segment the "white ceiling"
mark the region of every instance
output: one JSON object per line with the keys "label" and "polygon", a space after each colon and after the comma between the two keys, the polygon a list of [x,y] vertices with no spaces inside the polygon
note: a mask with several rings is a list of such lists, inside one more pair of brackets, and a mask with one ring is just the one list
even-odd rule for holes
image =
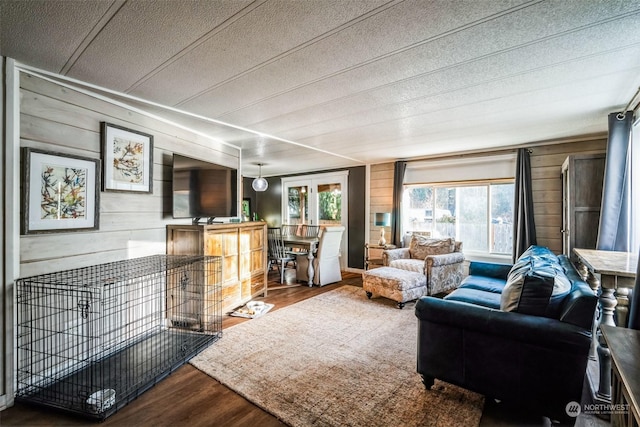
{"label": "white ceiling", "polygon": [[[625,107],[640,84],[640,0],[443,0],[437,1],[419,0],[83,0],[0,0],[0,53],[26,65],[194,114],[180,119],[185,124],[242,148],[244,175],[257,175],[257,163],[264,163],[263,175],[283,174],[514,145],[606,131],[607,114]],[[175,119],[175,112],[147,106],[152,111]]]}

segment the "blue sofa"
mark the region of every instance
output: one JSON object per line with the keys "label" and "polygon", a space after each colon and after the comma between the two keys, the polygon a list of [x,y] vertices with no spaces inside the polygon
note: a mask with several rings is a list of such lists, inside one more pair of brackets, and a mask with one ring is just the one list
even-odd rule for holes
{"label": "blue sofa", "polygon": [[553,420],[574,421],[564,410],[570,401],[580,402],[583,384],[591,342],[591,334],[597,299],[590,287],[581,279],[565,255],[556,256],[546,247],[532,246],[513,265],[471,262],[469,272],[459,288],[443,299],[427,296],[420,298],[414,308],[418,321],[418,340],[417,371],[422,375],[425,386],[430,389],[436,378],[514,405],[533,413],[548,416]]}

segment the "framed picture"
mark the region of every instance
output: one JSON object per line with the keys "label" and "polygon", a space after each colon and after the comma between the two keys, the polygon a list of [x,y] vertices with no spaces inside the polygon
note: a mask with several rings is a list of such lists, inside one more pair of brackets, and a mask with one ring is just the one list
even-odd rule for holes
{"label": "framed picture", "polygon": [[251,199],[249,198],[243,198],[242,203],[242,216],[248,219],[252,218],[251,217]]}
{"label": "framed picture", "polygon": [[25,148],[23,152],[23,203],[22,234],[90,230],[96,230],[99,226],[100,160],[64,154]]}
{"label": "framed picture", "polygon": [[102,122],[101,127],[103,170],[103,191],[120,191],[152,193],[153,189],[152,175],[153,169],[153,136],[148,134],[118,126],[110,123]]}

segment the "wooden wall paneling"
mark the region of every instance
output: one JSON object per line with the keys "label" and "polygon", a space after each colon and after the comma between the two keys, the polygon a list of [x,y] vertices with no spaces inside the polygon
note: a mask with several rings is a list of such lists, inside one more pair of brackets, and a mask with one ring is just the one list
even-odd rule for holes
{"label": "wooden wall paneling", "polygon": [[101,192],[100,219],[99,231],[91,232],[71,232],[21,236],[21,277],[25,276],[166,252],[166,224],[189,223],[189,219],[173,220],[171,213],[171,164],[174,151],[228,166],[239,167],[239,151],[227,145],[104,100],[25,73],[21,73],[21,146],[97,158],[101,158],[100,122],[105,121],[149,133],[154,136],[153,194],[118,192]]}
{"label": "wooden wall paneling", "polygon": [[135,258],[159,254],[164,252],[164,245],[161,243],[145,242],[144,245],[125,248],[112,251],[102,251],[98,253],[85,253],[77,255],[58,258],[51,258],[35,262],[27,263],[21,263],[20,270],[21,277],[27,277],[59,271],[78,268],[85,266],[121,261],[127,259]]}
{"label": "wooden wall paneling", "polygon": [[[23,236],[21,244],[24,248],[24,254],[23,263],[50,259],[54,257],[63,257],[79,255],[86,253],[86,247],[91,244],[91,241],[96,239],[96,233],[79,232],[77,233],[57,233]],[[148,242],[164,240],[165,232],[156,228],[146,229],[131,229],[100,233],[100,250],[105,251],[111,251],[129,248],[135,245],[141,246]]]}
{"label": "wooden wall paneling", "polygon": [[186,129],[161,121],[132,109],[123,107],[114,103],[90,96],[80,91],[57,84],[26,73],[21,73],[21,88],[43,96],[62,101],[67,104],[85,109],[87,97],[91,98],[93,107],[82,113],[87,115],[96,114],[96,117],[111,117],[123,121],[122,125],[126,126],[125,122],[132,123],[142,128],[151,129],[186,140],[205,147],[209,145],[216,151],[220,151],[232,154],[236,151],[233,147],[200,135],[193,133]]}
{"label": "wooden wall paneling", "polygon": [[[380,164],[372,165],[370,169],[370,214],[368,219],[370,232],[367,241],[370,243],[376,243],[380,237],[380,227],[375,226],[375,213],[384,212],[392,212],[393,202],[393,187],[394,165],[393,163]],[[390,237],[390,231],[388,226],[386,229],[386,237]]]}
{"label": "wooden wall paneling", "polygon": [[95,131],[91,131],[51,121],[41,117],[38,117],[23,113],[21,116],[21,139],[23,142],[32,141],[36,143],[40,143],[40,147],[35,144],[25,146],[32,146],[35,148],[42,148],[50,146],[49,150],[54,151],[59,151],[70,152],[69,149],[84,153],[85,157],[100,158],[100,137],[99,128]]}

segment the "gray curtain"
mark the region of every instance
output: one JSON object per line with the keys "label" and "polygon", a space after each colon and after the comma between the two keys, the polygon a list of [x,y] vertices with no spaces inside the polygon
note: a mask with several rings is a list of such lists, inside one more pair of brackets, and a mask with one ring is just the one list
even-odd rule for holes
{"label": "gray curtain", "polygon": [[599,228],[598,232],[597,249],[602,250],[629,252],[630,215],[629,196],[630,174],[629,153],[630,135],[633,118],[633,113],[627,110],[626,114],[616,113],[609,114],[608,119],[609,128],[605,170]]}
{"label": "gray curtain", "polygon": [[513,263],[529,246],[537,244],[533,207],[531,171],[529,149],[520,148],[517,154],[515,189],[513,241],[513,251],[512,253]]}
{"label": "gray curtain", "polygon": [[391,221],[392,243],[397,246],[401,246],[401,215],[400,217],[403,189],[403,184],[407,163],[406,161],[396,161],[394,165],[393,199],[393,203]]}

